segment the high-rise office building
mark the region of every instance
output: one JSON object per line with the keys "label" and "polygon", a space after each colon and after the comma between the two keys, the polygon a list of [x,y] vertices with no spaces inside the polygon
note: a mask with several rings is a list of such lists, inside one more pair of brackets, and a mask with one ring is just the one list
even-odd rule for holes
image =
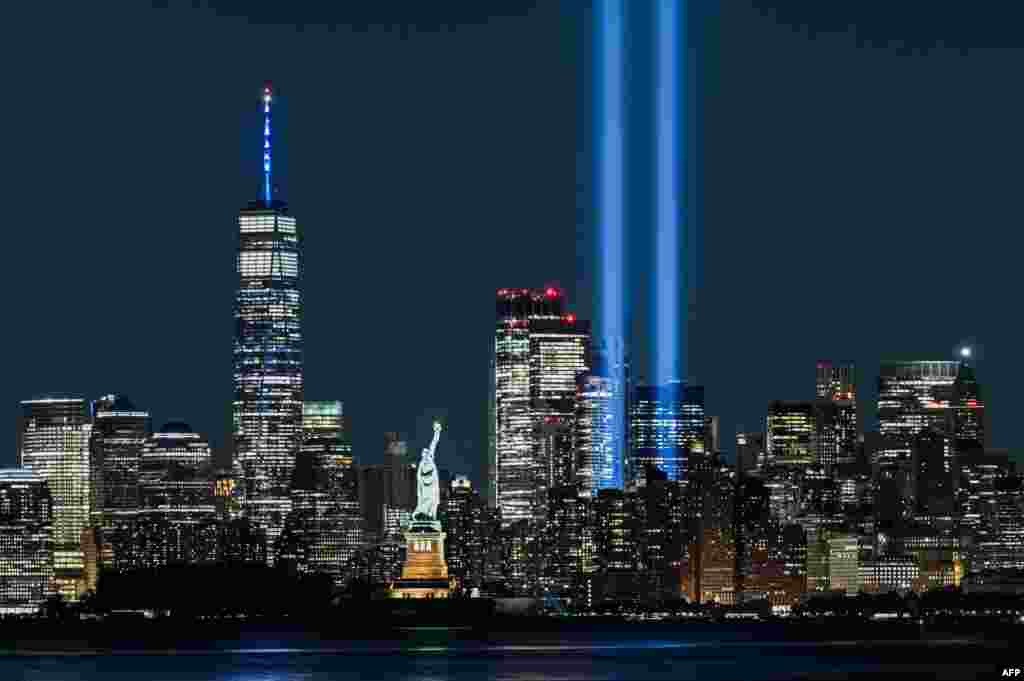
{"label": "high-rise office building", "polygon": [[337,585],[343,584],[347,564],[363,545],[365,534],[362,520],[357,511],[358,506],[333,495],[329,490],[329,477],[317,470],[315,459],[301,453],[294,471],[292,487],[293,508],[288,517],[284,531],[276,547],[280,559],[292,559],[298,571],[330,575]]}
{"label": "high-rise office building", "polygon": [[23,614],[34,613],[42,602],[51,594],[53,583],[53,525],[52,502],[47,482],[39,475],[27,469],[1,469],[0,474],[0,614]]}
{"label": "high-rise office building", "polygon": [[391,489],[389,505],[397,508],[413,510],[416,504],[416,474],[417,461],[410,460],[408,442],[402,439],[397,432],[387,432],[385,436],[385,465],[391,468]]}
{"label": "high-rise office building", "polygon": [[856,391],[857,377],[855,364],[851,361],[833,362],[827,360],[817,361],[816,382],[816,398],[834,401],[856,401]]}
{"label": "high-rise office building", "polygon": [[214,497],[214,473],[211,462],[211,449],[208,441],[183,422],[170,422],[146,439],[142,448],[139,476],[139,511],[132,540],[129,563],[133,567],[156,567],[169,564],[210,562],[216,559],[218,551],[216,512]]}
{"label": "high-rise office building", "polygon": [[755,472],[764,464],[765,452],[765,434],[761,432],[745,432],[741,431],[736,434],[736,460],[738,473],[746,475]]}
{"label": "high-rise office building", "polygon": [[909,460],[913,438],[921,432],[930,429],[948,436],[953,388],[960,369],[960,361],[886,361],[881,364],[879,379],[878,418],[882,441],[874,457],[876,462]]}
{"label": "high-rise office building", "polygon": [[582,493],[574,484],[549,490],[548,511],[549,515],[546,525],[544,572],[542,582],[548,592],[574,600],[582,598],[586,595],[586,579],[594,570],[594,553],[595,545],[591,512],[592,498],[589,493]]}
{"label": "high-rise office building", "polygon": [[804,465],[817,463],[817,434],[818,422],[815,403],[810,401],[772,401],[768,407],[766,447],[768,461],[774,464]]}
{"label": "high-rise office building", "polygon": [[589,372],[580,374],[578,381],[574,440],[573,447],[576,459],[575,482],[594,496],[600,489],[621,488],[623,484],[624,451],[620,447],[625,443],[623,414],[616,406],[623,398],[615,393],[621,386],[612,378]]}
{"label": "high-rise office building", "polygon": [[914,511],[920,515],[936,515],[950,517],[954,514],[955,500],[954,486],[956,478],[951,459],[946,453],[946,441],[941,432],[929,429],[916,434],[911,441],[911,455],[912,499]]}
{"label": "high-rise office building", "polygon": [[142,447],[151,430],[149,414],[138,408],[122,395],[108,395],[92,402],[91,408],[93,423],[90,444],[92,524],[98,529],[99,561],[103,567],[112,567],[115,562],[113,552],[129,538],[139,506],[139,473]]}
{"label": "high-rise office building", "polygon": [[985,407],[980,386],[975,375],[975,369],[966,360],[960,363],[953,387],[952,416],[953,421],[951,432],[954,450],[959,455],[972,451],[985,450],[988,446],[985,418]]}
{"label": "high-rise office building", "polygon": [[322,483],[331,497],[352,515],[358,515],[358,499],[356,489],[356,480],[351,443],[342,401],[306,401],[303,406],[303,436],[299,456],[311,458],[309,464],[317,476],[323,478]]}
{"label": "high-rise office building", "polygon": [[75,398],[44,398],[22,402],[23,422],[21,465],[38,475],[48,483],[53,506],[53,534],[54,579],[57,591],[70,600],[77,600],[87,587],[84,577],[85,561],[83,550],[83,534],[89,525],[91,488],[89,457],[89,441],[92,428],[84,399]]}
{"label": "high-rise office building", "polygon": [[748,580],[752,582],[750,586],[754,587],[753,580],[759,562],[767,551],[771,528],[770,493],[763,480],[755,477],[741,477],[737,485],[733,523],[737,561],[737,591],[742,593]]}
{"label": "high-rise office building", "polygon": [[286,203],[272,198],[270,118],[272,91],[268,84],[263,91],[264,131],[264,189],[262,198],[240,211],[237,264],[238,284],[235,307],[234,376],[234,427],[235,455],[243,470],[246,516],[266,527],[268,540],[272,546],[280,534],[291,505],[289,486],[302,436],[303,378],[300,275],[301,236],[294,217],[290,216]]}
{"label": "high-rise office building", "polygon": [[477,491],[473,489],[470,479],[458,475],[451,481],[448,492],[439,513],[443,528],[447,535],[445,545],[445,558],[449,568],[449,574],[455,579],[455,590],[465,593],[482,586],[484,582],[488,534],[486,525],[488,509]]}
{"label": "high-rise office building", "polygon": [[989,535],[995,524],[995,511],[996,485],[1002,480],[1013,475],[1015,468],[1007,452],[972,451],[957,457],[957,465],[958,483],[956,489],[957,511],[967,546],[969,557],[977,543],[975,539],[982,540]]}
{"label": "high-rise office building", "polygon": [[373,465],[361,464],[356,467],[357,483],[357,489],[360,505],[360,514],[364,521],[367,532],[379,538],[383,537],[385,524],[384,508],[400,508],[392,502],[393,481],[393,471],[390,465]]}
{"label": "high-rise office building", "polygon": [[341,402],[308,402],[304,404],[303,441],[291,482],[292,506],[278,550],[281,557],[294,560],[299,571],[331,575],[337,584],[342,583],[346,565],[362,544],[364,535],[356,487],[356,478]]}
{"label": "high-rise office building", "polygon": [[679,382],[671,382],[663,385],[637,386],[630,404],[630,453],[628,467],[629,480],[634,483],[643,483],[648,464],[652,464],[664,473],[669,480],[685,480],[692,457],[702,456],[705,451],[705,430],[704,391],[702,386],[692,386]]}
{"label": "high-rise office building", "polygon": [[507,526],[522,520],[541,523],[546,517],[547,490],[565,476],[564,467],[572,464],[571,445],[576,406],[577,376],[590,366],[590,326],[564,310],[563,294],[552,287],[544,290],[502,289],[498,291],[493,365],[494,379],[493,418],[494,440],[492,469],[495,482],[495,493],[503,524]]}
{"label": "high-rise office building", "polygon": [[712,455],[717,454],[721,452],[720,428],[720,418],[717,416],[705,416],[705,440],[704,449],[707,454]]}
{"label": "high-rise office building", "polygon": [[850,596],[858,594],[863,586],[861,579],[860,564],[860,543],[859,538],[856,534],[837,532],[830,535],[828,539],[829,545],[828,563],[829,571],[828,588],[834,591],[840,591]]}
{"label": "high-rise office building", "polygon": [[829,467],[838,463],[848,463],[853,461],[857,452],[859,433],[859,425],[856,394],[857,382],[856,368],[853,362],[841,362],[819,361],[817,365],[816,384],[816,396],[819,401],[832,404],[831,409],[825,410],[828,415],[828,427],[821,447],[824,451],[820,463]]}

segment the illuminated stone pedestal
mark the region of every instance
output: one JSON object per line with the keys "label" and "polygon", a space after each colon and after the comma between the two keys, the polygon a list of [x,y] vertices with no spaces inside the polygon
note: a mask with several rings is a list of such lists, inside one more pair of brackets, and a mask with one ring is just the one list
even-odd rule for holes
{"label": "illuminated stone pedestal", "polygon": [[448,598],[450,591],[450,584],[447,565],[444,556],[444,545],[445,533],[441,531],[440,523],[436,521],[414,521],[405,532],[406,548],[406,556],[400,579],[392,587],[391,596],[398,598]]}

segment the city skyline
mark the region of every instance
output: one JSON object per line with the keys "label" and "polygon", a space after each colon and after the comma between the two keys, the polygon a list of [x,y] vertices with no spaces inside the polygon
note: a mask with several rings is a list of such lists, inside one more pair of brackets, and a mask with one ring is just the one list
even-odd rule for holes
{"label": "city skyline", "polygon": [[[446,454],[455,472],[468,474],[476,481],[484,480],[486,460],[486,412],[478,396],[486,393],[488,326],[494,290],[506,286],[540,286],[557,279],[583,320],[592,318],[591,284],[586,275],[591,259],[575,247],[577,229],[587,231],[576,218],[579,211],[587,214],[590,199],[576,206],[575,188],[589,174],[576,165],[576,136],[585,125],[581,112],[586,100],[577,91],[586,83],[585,52],[580,35],[586,31],[579,15],[530,8],[501,19],[490,30],[501,40],[510,41],[521,21],[544,27],[541,55],[524,66],[539,77],[544,59],[558,55],[563,61],[538,83],[569,87],[574,98],[563,96],[560,113],[531,117],[516,138],[521,142],[527,137],[552,128],[570,133],[566,145],[553,148],[554,157],[563,160],[528,187],[530,199],[505,226],[485,227],[473,235],[422,228],[398,231],[401,237],[387,246],[364,236],[367,231],[397,230],[403,219],[391,209],[381,207],[379,215],[364,209],[361,221],[332,210],[323,170],[346,164],[343,155],[327,164],[325,158],[309,156],[314,140],[324,140],[335,146],[352,142],[355,132],[332,128],[314,109],[326,101],[309,79],[279,78],[284,106],[284,152],[274,162],[289,177],[282,189],[301,218],[303,228],[317,254],[306,263],[306,271],[315,272],[319,283],[306,285],[314,294],[307,298],[305,335],[309,339],[307,399],[339,399],[345,402],[356,438],[353,452],[358,461],[370,463],[383,458],[383,433],[402,430],[415,447],[429,439],[429,422],[439,416],[453,432]],[[19,349],[31,369],[17,369],[6,393],[9,404],[17,411],[19,402],[42,393],[70,393],[91,400],[112,392],[128,395],[140,408],[152,414],[154,426],[181,418],[212,440],[223,463],[229,431],[227,409],[231,389],[225,378],[206,383],[230,350],[230,331],[225,322],[213,322],[212,312],[229,317],[231,282],[212,272],[230,269],[232,256],[231,216],[240,204],[256,196],[261,179],[258,175],[259,158],[248,150],[259,137],[258,122],[252,122],[253,86],[283,67],[268,59],[243,67],[230,79],[229,98],[210,96],[210,110],[230,113],[205,116],[196,111],[186,127],[204,142],[198,149],[183,136],[176,146],[192,150],[192,165],[208,165],[227,178],[223,192],[216,183],[199,183],[188,192],[205,207],[194,231],[181,234],[193,249],[197,238],[209,239],[209,243],[187,257],[184,244],[167,243],[168,254],[154,262],[149,237],[167,239],[151,189],[137,190],[138,198],[124,196],[125,211],[117,211],[105,233],[94,233],[98,251],[86,250],[88,267],[69,256],[83,248],[73,220],[65,219],[57,207],[51,215],[53,230],[66,239],[53,262],[44,261],[34,255],[52,252],[37,245],[37,234],[17,234],[26,265],[49,276],[39,300],[60,304],[59,291],[79,289],[75,282],[113,279],[121,295],[129,295],[137,310],[161,319],[160,323],[123,325],[114,311],[102,305],[75,306],[89,310],[69,309],[61,325],[84,329],[96,325],[105,330],[103,334],[81,334],[74,344],[53,345],[58,335],[51,321],[24,307],[27,331]],[[840,337],[817,332],[782,334],[787,340],[765,340],[758,328],[770,318],[767,311],[773,311],[786,329],[817,308],[811,303],[800,313],[771,305],[772,296],[782,296],[788,287],[814,287],[818,278],[829,282],[830,267],[818,262],[794,270],[781,267],[773,286],[761,285],[756,297],[750,297],[745,306],[734,307],[738,292],[717,288],[734,253],[724,240],[741,236],[744,247],[735,266],[754,277],[767,271],[765,261],[774,258],[782,263],[810,262],[793,241],[815,235],[808,227],[814,221],[796,195],[783,193],[770,199],[774,208],[770,215],[785,224],[783,198],[787,196],[798,219],[792,229],[783,232],[782,245],[770,246],[753,230],[732,231],[745,220],[726,220],[724,216],[738,216],[733,209],[720,210],[716,219],[707,218],[701,227],[705,262],[690,350],[690,372],[707,391],[706,413],[722,418],[723,442],[731,442],[730,434],[741,424],[746,432],[758,430],[770,399],[808,399],[811,364],[821,358],[852,358],[860,369],[860,410],[870,430],[874,421],[875,370],[883,354],[899,353],[901,359],[952,359],[955,347],[976,335],[985,354],[977,360],[996,447],[1020,449],[1007,427],[1014,404],[1017,366],[1013,361],[1011,337],[998,310],[1005,291],[995,288],[987,270],[999,270],[1000,254],[993,254],[997,266],[976,271],[976,287],[987,289],[991,298],[982,306],[975,293],[961,292],[952,277],[930,281],[929,299],[947,297],[942,306],[928,302],[909,314],[895,300],[885,300],[880,290],[862,282],[856,286],[841,280],[832,299],[846,305],[847,332]],[[893,48],[875,48],[867,62],[841,61],[846,38],[828,35],[813,41],[761,13],[736,11],[715,20],[745,31],[780,48],[773,60],[793,67],[799,76],[780,82],[780,87],[796,87],[810,67],[797,68],[785,60],[820,49],[827,64],[845,64],[848,69],[877,75],[884,65],[901,67],[905,78],[919,69],[927,76],[927,65],[909,62]],[[391,278],[405,282],[410,277],[426,283],[431,296],[458,291],[461,308],[470,318],[455,317],[459,326],[438,326],[434,306],[412,304],[407,284],[381,280]],[[386,182],[396,195],[410,195],[426,208],[432,220],[454,206],[467,226],[471,210],[449,193],[427,202],[429,192],[420,174],[409,173],[399,182]],[[514,256],[530,252],[530,261],[515,257],[506,258],[511,264],[489,262],[485,243],[512,228],[512,222],[528,236],[542,237],[551,248],[539,249],[514,246]],[[711,152],[712,140],[723,141],[721,124],[706,115],[709,135],[706,151],[708,200],[713,206],[721,189],[721,165],[738,156],[732,147],[719,145]],[[441,124],[449,105],[439,106],[431,113],[412,120],[412,131],[398,135],[385,158],[398,159],[403,151],[420,150],[411,161],[422,164],[434,149],[407,135],[421,135],[426,124]],[[371,180],[383,181],[385,174],[374,170],[370,146],[360,148],[345,176],[356,188],[381,192]],[[168,9],[166,17],[185,24],[196,21],[213,36],[233,36],[230,19]],[[413,50],[430,48],[430,32],[413,26],[409,39],[415,47],[403,47],[399,40],[392,45],[400,54],[385,73],[406,82],[399,69]],[[279,27],[263,29],[285,40],[300,40],[307,50],[338,39],[338,34],[311,28],[305,33]],[[872,243],[872,249],[854,244],[848,253],[850,262],[838,264],[842,271],[884,249],[877,226],[863,225],[876,239],[864,235],[862,243]],[[947,229],[934,235],[934,244],[944,243],[943,234],[958,234],[959,224],[924,219],[920,228],[908,226],[907,236],[893,235],[897,247],[906,246],[926,221],[930,230]],[[985,55],[939,54],[939,59],[954,59],[970,73],[991,66]],[[924,265],[910,263],[887,284],[896,291],[922,273]],[[168,310],[196,309],[198,318],[180,329],[164,320]],[[510,197],[510,177],[487,187],[485,196],[494,204]],[[376,268],[351,271],[334,260],[366,259],[366,254],[379,254]],[[158,382],[146,377],[146,357],[159,355],[168,369]],[[424,329],[422,354],[405,351],[409,326]],[[458,261],[464,267],[442,267],[437,263],[455,264],[451,253],[467,249],[480,254],[481,263]],[[984,240],[984,231],[978,240],[957,246],[962,258],[981,260],[978,242]],[[460,39],[483,50],[479,43],[486,29],[467,25]],[[104,131],[118,159],[126,154],[104,120],[91,121]],[[370,76],[360,76],[350,93],[378,93]],[[118,100],[112,96],[93,100],[90,109],[111,112]],[[560,48],[553,37],[566,28],[580,41]],[[897,216],[909,206],[897,196],[882,192]],[[737,181],[748,189],[762,187],[748,169]],[[130,181],[123,171],[109,166],[107,177],[116,183]],[[443,385],[437,378],[451,374],[451,387],[432,394],[427,386]],[[755,129],[764,132],[768,121],[784,127],[783,122],[770,117],[778,112],[771,109]],[[177,164],[180,160],[162,158],[144,162],[163,173],[160,164]],[[454,52],[435,55],[435,64],[447,64],[458,55]],[[908,155],[905,163],[927,176],[923,163]],[[454,176],[467,181],[468,175],[455,164],[445,164]],[[885,326],[888,332],[877,340],[863,330]],[[211,82],[198,77],[193,84],[199,93],[208,91]],[[471,75],[464,70],[449,75],[455,85]],[[127,232],[128,225],[140,225],[139,215],[149,232]],[[750,388],[750,378],[762,366],[764,378]],[[527,226],[530,215],[544,227],[532,233]],[[736,316],[747,323],[721,325],[727,315]],[[358,366],[372,363],[378,372],[371,376]],[[967,160],[971,157],[967,149],[955,148],[952,152]],[[729,62],[718,67],[736,74],[737,64]],[[707,352],[715,337],[722,339],[721,348]],[[935,246],[928,255],[940,258],[946,251]],[[1,463],[13,466],[16,457],[12,452]],[[461,101],[452,87],[450,107]],[[463,146],[461,160],[475,159]],[[758,261],[752,261],[747,252],[762,252]],[[82,186],[91,187],[89,178],[76,178]],[[514,156],[522,168],[529,167],[526,159]],[[964,185],[980,197],[980,186]],[[744,394],[735,389],[738,383],[748,386]],[[920,87],[936,87],[925,77]],[[158,31],[145,23],[140,31]],[[564,225],[565,235],[550,226]],[[15,157],[25,152],[15,143]],[[395,402],[381,396],[395,392]],[[926,138],[918,135],[913,142],[923,144]],[[476,134],[488,136],[483,124]],[[934,112],[941,119],[954,113]],[[919,147],[901,147],[908,154]],[[852,298],[854,287],[864,295]],[[209,164],[199,153],[212,155]],[[345,196],[331,198],[332,202],[345,201]],[[975,301],[975,307],[966,306],[963,301]],[[572,201],[556,197],[568,193]],[[149,107],[144,97],[138,106]],[[790,168],[800,178],[803,171]],[[751,141],[747,131],[740,138]],[[396,105],[404,100],[385,100]],[[229,114],[238,111],[238,121]],[[69,196],[80,190],[76,184]],[[811,152],[803,148],[804,159]],[[54,130],[58,140],[63,132]],[[1003,108],[1000,115],[1011,115]]]}

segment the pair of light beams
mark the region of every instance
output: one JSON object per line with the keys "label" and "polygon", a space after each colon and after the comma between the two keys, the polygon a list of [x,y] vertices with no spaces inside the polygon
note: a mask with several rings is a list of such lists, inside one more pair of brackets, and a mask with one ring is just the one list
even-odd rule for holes
{"label": "pair of light beams", "polygon": [[[685,73],[678,62],[685,49],[680,49],[679,38],[685,35],[685,0],[654,0],[653,35],[655,76],[652,107],[654,115],[654,238],[651,271],[654,302],[650,327],[653,348],[650,379],[659,385],[684,377],[683,323],[679,300],[682,286],[681,251],[684,218],[682,147],[685,110],[679,107],[680,74]],[[595,15],[595,121],[598,174],[598,289],[601,337],[609,344],[607,361],[613,366],[622,366],[623,341],[629,336],[626,326],[626,303],[629,291],[626,262],[626,102],[625,43],[626,31],[625,0],[597,0]],[[620,390],[615,421],[625,424],[625,407]],[[615,448],[621,452],[625,445],[623,437]],[[615,476],[621,481],[621,470]]]}
{"label": "pair of light beams", "polygon": [[[651,324],[653,351],[651,378],[657,384],[683,377],[683,321],[680,306],[680,295],[683,274],[680,267],[684,219],[682,147],[684,126],[683,109],[679,106],[680,74],[680,37],[685,35],[683,0],[654,0],[655,83],[653,97],[655,141],[654,210],[653,288],[655,298]],[[623,339],[627,336],[625,309],[628,287],[625,261],[626,231],[625,170],[625,0],[598,0],[597,23],[596,127],[598,136],[598,203],[601,330],[604,339]]]}

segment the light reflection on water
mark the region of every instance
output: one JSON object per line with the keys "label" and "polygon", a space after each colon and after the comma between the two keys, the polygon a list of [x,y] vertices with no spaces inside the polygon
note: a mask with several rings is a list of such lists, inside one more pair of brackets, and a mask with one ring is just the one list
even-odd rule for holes
{"label": "light reflection on water", "polygon": [[[863,641],[797,642],[767,641],[674,641],[650,640],[489,645],[485,644],[418,645],[396,646],[392,642],[328,648],[265,646],[226,650],[90,652],[84,654],[38,655],[17,654],[0,657],[0,678],[4,681],[99,681],[114,680],[185,681],[358,681],[371,678],[386,681],[425,681],[495,679],[499,681],[623,681],[663,681],[685,679],[783,679],[806,674],[818,678],[837,672],[935,672],[935,678],[968,678],[991,672],[990,665],[963,666],[970,658],[985,659],[983,650],[962,651],[965,645],[978,645],[966,639],[936,642],[904,641],[875,642],[867,649]],[[874,657],[873,651],[885,653],[885,660]]]}

